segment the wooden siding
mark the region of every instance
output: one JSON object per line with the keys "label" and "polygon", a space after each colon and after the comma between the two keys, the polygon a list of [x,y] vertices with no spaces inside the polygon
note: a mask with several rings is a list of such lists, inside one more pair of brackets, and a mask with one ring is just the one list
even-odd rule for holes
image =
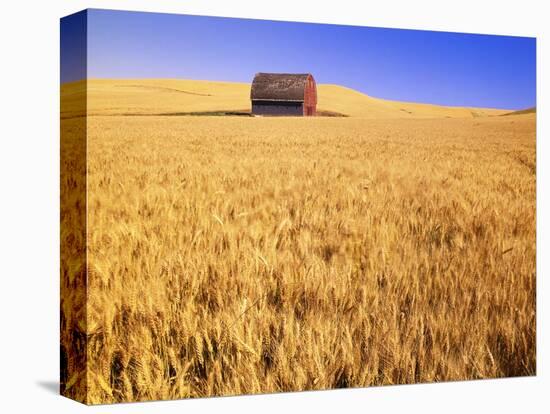
{"label": "wooden siding", "polygon": [[269,115],[273,116],[277,115],[286,116],[304,116],[304,108],[303,103],[299,102],[265,101],[252,101],[252,113],[256,115]]}

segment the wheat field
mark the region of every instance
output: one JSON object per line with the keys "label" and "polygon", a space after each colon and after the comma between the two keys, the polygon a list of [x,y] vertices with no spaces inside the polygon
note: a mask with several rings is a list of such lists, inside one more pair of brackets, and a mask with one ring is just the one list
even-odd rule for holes
{"label": "wheat field", "polygon": [[[235,116],[158,116],[153,113],[174,110],[156,107],[150,90],[138,108],[128,108],[116,93],[95,95],[91,82],[87,121],[69,116],[62,120],[65,141],[87,129],[87,210],[80,201],[62,216],[62,238],[74,247],[79,220],[86,219],[87,263],[65,259],[62,280],[62,365],[62,391],[89,404],[321,389],[536,375],[535,303],[536,299],[536,169],[535,114],[499,116],[503,111],[461,109],[452,120],[447,109],[439,107],[433,113],[396,103],[377,119],[352,115],[356,102],[324,108],[349,114],[347,118],[255,118]],[[206,109],[247,109],[229,99]],[[74,178],[62,180],[62,192],[79,185]],[[87,283],[84,296],[68,294]],[[145,110],[154,111],[146,116],[134,116]],[[155,93],[174,93],[157,87]],[[83,359],[70,360],[79,351]],[[69,143],[66,150],[78,153]]]}
{"label": "wheat field", "polygon": [[[122,115],[179,115],[192,113],[211,112],[228,110],[235,111],[250,111],[250,83],[244,83],[166,79],[92,79],[62,85],[62,118],[68,118],[82,114],[81,98],[84,91],[87,99],[87,115],[91,116]],[[393,101],[376,98],[354,90],[337,85],[318,84],[318,110],[367,119],[379,119],[454,118],[477,117],[505,114],[510,111],[496,109],[443,106],[417,103]]]}

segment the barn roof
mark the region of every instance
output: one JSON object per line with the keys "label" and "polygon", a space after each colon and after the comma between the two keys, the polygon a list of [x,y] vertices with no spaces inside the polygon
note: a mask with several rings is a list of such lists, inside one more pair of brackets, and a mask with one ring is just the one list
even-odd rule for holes
{"label": "barn roof", "polygon": [[257,73],[254,78],[251,89],[251,100],[292,101],[303,102],[306,83],[311,74],[297,74],[275,73]]}

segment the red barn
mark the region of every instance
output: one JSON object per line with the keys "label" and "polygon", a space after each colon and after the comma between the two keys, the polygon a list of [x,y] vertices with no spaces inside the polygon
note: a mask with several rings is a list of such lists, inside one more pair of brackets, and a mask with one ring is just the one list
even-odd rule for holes
{"label": "red barn", "polygon": [[252,114],[257,115],[305,116],[315,116],[316,112],[317,96],[315,80],[311,74],[293,74],[257,73],[252,81],[251,92]]}

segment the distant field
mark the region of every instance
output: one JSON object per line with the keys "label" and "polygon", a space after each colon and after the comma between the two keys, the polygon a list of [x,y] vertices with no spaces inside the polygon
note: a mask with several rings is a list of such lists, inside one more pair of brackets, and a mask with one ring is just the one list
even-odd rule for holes
{"label": "distant field", "polygon": [[518,115],[527,114],[536,113],[536,108],[534,107],[526,109],[514,111],[505,113],[505,114],[502,115]]}
{"label": "distant field", "polygon": [[[234,111],[250,111],[250,84],[242,83],[179,80],[89,80],[88,85],[88,113],[92,115],[167,114],[191,112]],[[476,117],[490,115],[500,115],[511,111],[479,108],[450,107],[383,100],[371,97],[351,89],[335,85],[322,85],[318,86],[319,110],[350,116],[372,119],[407,118]],[[82,91],[83,83],[79,82],[62,86],[62,94],[70,103],[70,95],[78,96],[78,91]],[[62,115],[66,117],[71,117],[70,105]]]}
{"label": "distant field", "polygon": [[[535,201],[536,175],[535,114],[495,116],[509,111],[442,107],[382,101],[341,87],[326,85],[319,86],[319,108],[351,116],[344,118],[259,118],[235,116],[153,116],[158,113],[249,109],[248,85],[208,81],[90,81],[88,131],[88,301],[85,333],[73,315],[63,315],[66,347],[83,334],[89,341],[87,384],[90,402],[143,400],[534,375],[536,369],[535,346]],[[69,98],[64,105],[63,139],[69,140],[80,124]],[[61,92],[68,99],[79,85],[70,85]]]}

